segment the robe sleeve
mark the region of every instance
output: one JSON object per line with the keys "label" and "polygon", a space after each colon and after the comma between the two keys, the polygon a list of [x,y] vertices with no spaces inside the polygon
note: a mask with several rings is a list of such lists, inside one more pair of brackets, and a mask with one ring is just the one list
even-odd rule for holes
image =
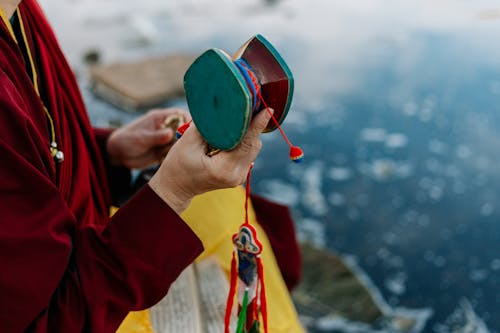
{"label": "robe sleeve", "polygon": [[137,193],[105,226],[82,225],[76,219],[55,185],[46,161],[46,153],[41,151],[46,139],[39,125],[35,125],[23,100],[5,74],[0,69],[0,297],[0,331],[5,332],[114,332],[129,310],[143,309],[152,306],[164,296],[170,285],[180,273],[202,250],[201,242],[186,224],[147,186]]}
{"label": "robe sleeve", "polygon": [[114,129],[106,128],[93,128],[94,134],[102,157],[104,161],[107,176],[110,188],[113,205],[120,206],[130,198],[133,193],[133,189],[131,177],[131,170],[125,167],[119,166],[114,166],[109,162],[106,145],[108,139]]}
{"label": "robe sleeve", "polygon": [[291,291],[299,284],[302,272],[302,259],[292,216],[287,206],[282,205],[268,200],[257,195],[252,195],[251,200],[259,223],[266,233],[276,256],[277,262],[288,289]]}

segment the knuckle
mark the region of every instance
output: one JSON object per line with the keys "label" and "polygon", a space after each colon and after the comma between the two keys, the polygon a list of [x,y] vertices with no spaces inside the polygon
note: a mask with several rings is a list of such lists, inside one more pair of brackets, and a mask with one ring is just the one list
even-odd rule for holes
{"label": "knuckle", "polygon": [[264,130],[268,123],[268,119],[267,119],[263,117],[262,116],[259,120],[259,121],[256,126],[258,131],[261,132]]}
{"label": "knuckle", "polygon": [[250,144],[249,144],[248,140],[243,140],[240,145],[240,149],[245,152],[250,150],[251,148]]}
{"label": "knuckle", "polygon": [[242,145],[242,149],[249,152],[252,151],[260,151],[260,150],[262,147],[262,141],[258,138],[254,138],[256,139],[248,139],[243,141],[241,145]]}
{"label": "knuckle", "polygon": [[258,152],[259,151],[262,149],[263,144],[261,139],[257,139],[255,144],[255,148]]}

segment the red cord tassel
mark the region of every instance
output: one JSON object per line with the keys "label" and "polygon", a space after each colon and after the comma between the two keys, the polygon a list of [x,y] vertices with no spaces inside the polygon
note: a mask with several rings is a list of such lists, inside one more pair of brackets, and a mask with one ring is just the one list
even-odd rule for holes
{"label": "red cord tassel", "polygon": [[258,92],[258,97],[265,107],[267,112],[270,114],[272,120],[282,136],[286,143],[289,145],[290,149],[289,157],[293,162],[298,163],[302,161],[304,157],[304,155],[303,151],[300,147],[292,145],[291,141],[290,141],[282,128],[279,123],[274,116],[269,107],[263,98],[259,91]]}
{"label": "red cord tassel", "polygon": [[190,121],[182,125],[177,129],[176,134],[176,138],[179,139],[185,132],[190,126],[190,125],[192,121],[191,119]]}
{"label": "red cord tassel", "polygon": [[224,321],[224,332],[229,333],[230,326],[231,314],[233,306],[233,303],[236,291],[237,279],[238,275],[235,254],[234,250],[232,254],[231,269],[231,276],[230,287],[228,295],[227,303]]}
{"label": "red cord tassel", "polygon": [[264,333],[268,333],[267,309],[267,303],[265,289],[264,278],[264,274],[262,260],[259,255],[257,258],[258,271],[258,275],[260,286],[260,304],[264,329]]}

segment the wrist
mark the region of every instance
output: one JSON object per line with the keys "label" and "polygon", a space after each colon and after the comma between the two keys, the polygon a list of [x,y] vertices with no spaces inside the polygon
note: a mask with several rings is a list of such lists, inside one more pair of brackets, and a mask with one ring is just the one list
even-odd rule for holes
{"label": "wrist", "polygon": [[116,132],[119,130],[115,130],[110,134],[106,143],[106,147],[107,157],[110,164],[114,166],[119,166],[123,165],[123,163],[120,157],[120,154],[117,153],[118,148],[117,147],[116,138],[115,140]]}
{"label": "wrist", "polygon": [[155,193],[168,205],[179,215],[188,207],[190,203],[193,196],[189,194],[178,185],[172,177],[163,177],[160,169],[151,179],[148,184]]}

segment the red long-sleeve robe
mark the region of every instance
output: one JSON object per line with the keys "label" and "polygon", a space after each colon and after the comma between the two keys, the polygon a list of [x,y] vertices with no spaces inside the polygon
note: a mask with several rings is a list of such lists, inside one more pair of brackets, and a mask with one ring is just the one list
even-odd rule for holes
{"label": "red long-sleeve robe", "polygon": [[[0,19],[0,332],[7,333],[26,332],[92,332],[99,333],[114,332],[128,311],[146,308],[160,300],[176,277],[202,250],[202,244],[191,230],[147,185],[109,221],[108,214],[111,201],[105,165],[94,132],[90,126],[74,77],[59,48],[54,35],[37,3],[32,0],[24,0],[19,7],[24,23],[24,27],[37,61],[41,94],[54,121],[58,144],[65,154],[65,162],[56,165],[49,151],[50,132],[41,102],[27,73],[23,57],[4,22]],[[99,132],[98,138],[105,139],[105,133]]]}

